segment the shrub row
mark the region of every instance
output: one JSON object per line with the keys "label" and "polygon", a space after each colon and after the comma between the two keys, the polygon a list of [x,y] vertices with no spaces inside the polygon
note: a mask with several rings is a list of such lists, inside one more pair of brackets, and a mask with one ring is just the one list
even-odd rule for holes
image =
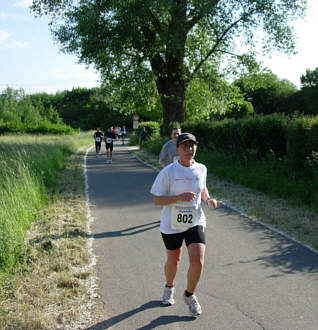
{"label": "shrub row", "polygon": [[287,147],[288,151],[288,155],[293,161],[294,166],[301,169],[307,166],[313,169],[318,169],[318,116],[314,117],[304,117],[298,118],[290,122],[287,133],[287,140],[288,142]]}
{"label": "shrub row", "polygon": [[220,121],[198,121],[186,122],[182,124],[182,131],[187,131],[196,135],[202,146],[213,150],[252,154],[258,158],[263,158],[270,153],[279,158],[286,156],[286,154],[295,166],[303,165],[309,161],[315,162],[318,151],[318,117],[300,117],[292,119],[281,114],[272,114],[270,115],[259,115],[236,120],[233,119]]}
{"label": "shrub row", "polygon": [[149,121],[145,122],[141,122],[136,130],[136,135],[138,135],[139,136],[142,129],[145,128],[148,137],[157,136],[159,136],[160,132],[160,124],[154,121]]}
{"label": "shrub row", "polygon": [[73,134],[77,131],[71,127],[67,125],[63,124],[55,124],[48,122],[42,122],[39,124],[31,124],[15,123],[9,122],[11,123],[0,123],[0,134],[9,133],[21,133],[44,134]]}

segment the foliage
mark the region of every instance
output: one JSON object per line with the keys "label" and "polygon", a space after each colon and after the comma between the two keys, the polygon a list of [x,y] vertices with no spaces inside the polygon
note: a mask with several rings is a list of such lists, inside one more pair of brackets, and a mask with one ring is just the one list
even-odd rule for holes
{"label": "foliage", "polygon": [[269,153],[273,154],[275,157],[279,158],[286,155],[286,146],[287,142],[286,137],[287,124],[288,120],[285,116],[277,114],[263,116],[261,115],[244,118],[238,120],[230,119],[219,121],[201,121],[186,122],[182,124],[182,130],[195,134],[200,144],[212,150],[224,150],[251,155],[257,158],[265,157]]}
{"label": "foliage", "polygon": [[159,137],[160,133],[160,127],[159,123],[153,121],[150,121],[146,122],[140,122],[138,127],[136,131],[137,136],[139,136],[142,129],[145,128],[145,129],[147,133],[147,139],[154,137],[154,138]]}
{"label": "foliage", "polygon": [[318,66],[316,69],[312,70],[308,69],[306,70],[306,74],[301,76],[300,80],[301,80],[302,87],[318,87]]}
{"label": "foliage", "polygon": [[300,117],[290,122],[290,124],[288,127],[288,155],[293,165],[293,167],[296,171],[300,170],[304,171],[306,169],[308,174],[313,175],[318,174],[318,116],[314,117]]}
{"label": "foliage", "polygon": [[75,130],[71,127],[67,125],[61,124],[54,124],[47,122],[42,122],[38,124],[9,123],[5,124],[4,123],[0,124],[0,134],[7,133],[24,133],[45,134],[74,134],[76,130]]}
{"label": "foliage", "polygon": [[29,95],[25,95],[22,89],[17,90],[7,87],[0,95],[0,133],[9,132],[41,133],[66,134],[75,133],[71,127],[64,124],[55,107],[51,104],[47,107],[45,107],[41,99],[35,95],[31,96]]}
{"label": "foliage", "polygon": [[313,86],[315,87],[304,87],[299,91],[292,95],[288,98],[288,107],[290,111],[290,113],[298,114],[311,115],[318,115],[318,86]]}
{"label": "foliage", "polygon": [[124,106],[114,105],[110,99],[109,95],[105,89],[99,88],[94,88],[90,89],[86,88],[74,88],[70,91],[64,91],[56,94],[51,101],[53,105],[58,111],[65,122],[73,127],[80,128],[84,130],[94,129],[100,127],[104,130],[111,126],[120,126],[124,125],[127,127],[131,127],[132,120],[129,113]]}
{"label": "foliage", "polygon": [[254,72],[235,80],[234,85],[238,87],[245,97],[245,99],[251,102],[256,113],[261,114],[269,114],[277,112],[288,113],[292,112],[292,108],[289,101],[291,96],[296,93],[297,89],[292,83],[287,80],[281,80],[273,73],[267,70],[262,72]]}
{"label": "foliage", "polygon": [[159,155],[160,151],[161,151],[162,147],[169,139],[168,137],[160,137],[160,136],[155,138],[153,137],[152,137],[146,141],[143,147],[147,151],[153,154],[158,155]]}
{"label": "foliage", "polygon": [[[200,0],[172,1],[161,0],[143,1],[110,1],[34,0],[32,8],[35,13],[51,15],[51,25],[53,33],[65,52],[76,54],[81,62],[94,65],[101,75],[106,84],[122,86],[138,82],[139,88],[154,83],[162,104],[165,134],[171,121],[183,122],[186,118],[185,95],[189,83],[200,71],[218,61],[223,53],[234,50],[236,46],[234,41],[239,37],[240,43],[245,40],[247,45],[254,46],[256,31],[263,30],[264,34],[263,52],[268,51],[272,48],[287,52],[294,50],[293,33],[288,22],[302,15],[305,9],[306,0],[266,1],[232,0],[222,1]],[[122,88],[125,93],[129,88]]]}
{"label": "foliage", "polygon": [[253,113],[253,107],[249,102],[244,100],[244,97],[239,88],[231,84],[229,84],[215,71],[207,71],[204,75],[200,75],[200,78],[193,79],[188,86],[186,98],[187,106],[187,120],[204,119],[209,119],[213,118],[217,119],[226,118],[240,118]]}

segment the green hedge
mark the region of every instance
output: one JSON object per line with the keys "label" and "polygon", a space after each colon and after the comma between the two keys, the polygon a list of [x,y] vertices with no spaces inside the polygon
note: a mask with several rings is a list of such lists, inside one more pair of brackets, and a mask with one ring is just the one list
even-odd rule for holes
{"label": "green hedge", "polygon": [[147,138],[149,138],[153,136],[159,136],[160,134],[160,124],[154,121],[149,121],[145,122],[140,122],[138,127],[136,130],[136,135],[139,136],[142,129],[145,127],[147,134]]}
{"label": "green hedge", "polygon": [[226,150],[236,152],[251,152],[261,158],[270,153],[274,154],[278,158],[287,154],[287,134],[288,120],[285,116],[277,114],[264,116],[260,115],[237,120],[233,119],[229,119],[221,121],[200,121],[186,122],[182,124],[182,131],[187,131],[195,134],[200,143],[203,146],[213,150]]}
{"label": "green hedge", "polygon": [[71,127],[67,125],[61,124],[54,124],[47,122],[42,122],[38,124],[9,123],[0,123],[0,134],[9,133],[21,133],[44,134],[73,134],[79,131],[75,130]]}
{"label": "green hedge", "polygon": [[288,155],[295,169],[301,169],[318,170],[318,116],[314,117],[304,117],[298,118],[290,122],[288,129]]}

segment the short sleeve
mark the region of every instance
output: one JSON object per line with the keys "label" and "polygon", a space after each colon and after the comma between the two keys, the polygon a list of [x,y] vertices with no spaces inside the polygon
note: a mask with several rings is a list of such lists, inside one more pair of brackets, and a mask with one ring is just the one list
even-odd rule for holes
{"label": "short sleeve", "polygon": [[163,170],[159,172],[151,188],[150,193],[156,196],[165,196],[169,194],[169,177],[167,171]]}
{"label": "short sleeve", "polygon": [[164,159],[166,158],[167,150],[166,145],[165,143],[162,147],[162,148],[159,155],[159,159]]}

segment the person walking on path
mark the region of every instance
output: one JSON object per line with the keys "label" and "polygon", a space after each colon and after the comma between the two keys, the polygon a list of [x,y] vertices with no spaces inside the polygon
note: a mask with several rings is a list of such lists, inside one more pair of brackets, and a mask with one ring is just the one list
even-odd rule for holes
{"label": "person walking on path", "polygon": [[97,128],[97,130],[94,134],[95,145],[96,155],[97,156],[100,152],[101,146],[103,135],[103,134],[100,130],[100,128]]}
{"label": "person walking on path", "polygon": [[167,258],[164,268],[166,283],[162,299],[162,303],[166,305],[173,305],[175,292],[174,282],[181,258],[183,240],[185,240],[189,257],[189,266],[187,276],[187,287],[184,293],[184,300],[188,306],[190,312],[193,316],[197,316],[201,314],[202,310],[197,298],[194,293],[200,279],[203,269],[205,250],[205,235],[206,219],[201,206],[201,199],[205,201],[210,208],[216,208],[218,204],[216,200],[210,197],[206,184],[207,170],[205,165],[198,163],[194,160],[198,143],[194,135],[187,133],[183,133],[178,136],[176,143],[176,149],[179,156],[179,160],[167,166],[159,172],[151,188],[151,192],[154,196],[154,201],[155,205],[163,206],[161,214],[160,225],[161,235],[166,248]]}
{"label": "person walking on path", "polygon": [[117,138],[116,137],[114,131],[112,127],[110,127],[105,133],[105,138],[106,156],[107,156],[106,163],[112,163],[113,144],[113,140]]}
{"label": "person walking on path", "polygon": [[163,167],[164,167],[177,160],[178,160],[179,156],[177,151],[176,148],[176,142],[178,137],[181,133],[181,129],[177,127],[174,127],[171,132],[171,140],[170,140],[163,145],[159,155],[159,164]]}

